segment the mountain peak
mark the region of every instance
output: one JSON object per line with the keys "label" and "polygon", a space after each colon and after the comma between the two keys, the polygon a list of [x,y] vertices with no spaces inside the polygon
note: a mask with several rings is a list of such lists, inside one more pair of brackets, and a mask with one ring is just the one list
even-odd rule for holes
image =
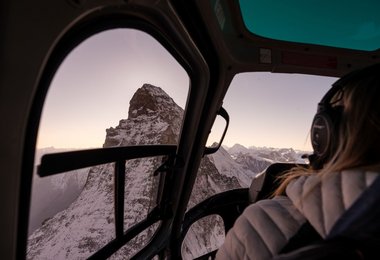
{"label": "mountain peak", "polygon": [[149,84],[145,84],[137,90],[130,101],[128,119],[121,119],[118,126],[106,129],[106,139],[103,147],[150,144],[172,144],[177,143],[178,137],[183,116],[183,109],[177,105],[171,97],[163,90],[159,87]]}
{"label": "mountain peak", "polygon": [[135,118],[141,115],[149,115],[153,113],[158,113],[165,112],[171,109],[173,106],[178,107],[172,98],[168,96],[168,94],[159,87],[149,84],[144,84],[141,88],[137,89],[137,90],[130,101],[129,111],[128,114],[128,118]]}
{"label": "mountain peak", "polygon": [[249,149],[244,146],[240,144],[236,144],[234,145],[230,148],[228,150],[229,153],[232,154],[245,153],[249,151]]}

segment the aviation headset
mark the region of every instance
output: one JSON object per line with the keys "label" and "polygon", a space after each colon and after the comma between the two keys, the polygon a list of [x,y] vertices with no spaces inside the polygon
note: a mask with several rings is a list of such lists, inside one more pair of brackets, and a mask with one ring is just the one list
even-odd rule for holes
{"label": "aviation headset", "polygon": [[312,122],[311,131],[311,141],[314,152],[313,155],[318,161],[323,161],[329,159],[333,151],[337,144],[336,139],[337,141],[340,120],[343,108],[342,106],[332,106],[331,99],[340,91],[342,91],[342,86],[340,85],[333,84],[333,86],[325,95],[319,103],[318,106],[317,112]]}
{"label": "aviation headset", "polygon": [[[309,158],[311,163],[314,168],[321,168],[325,162],[327,162],[333,155],[336,150],[340,123],[343,111],[343,105],[335,105],[343,96],[344,87],[361,70],[354,71],[344,76],[335,82],[327,93],[326,93],[318,104],[317,112],[312,122],[311,131],[311,141],[314,152]],[[332,100],[336,95],[340,95],[333,103]]]}
{"label": "aviation headset", "polygon": [[[355,70],[347,74],[335,82],[332,87],[324,96],[320,102],[319,101],[317,112],[312,122],[311,131],[311,140],[314,153],[309,157],[310,163],[314,168],[319,169],[331,158],[337,149],[339,128],[342,118],[344,106],[336,104],[343,98],[345,86],[350,82],[354,81],[358,77],[363,78],[367,75],[378,75],[380,68],[380,63],[376,63],[366,68]],[[335,101],[332,99],[336,97]]]}

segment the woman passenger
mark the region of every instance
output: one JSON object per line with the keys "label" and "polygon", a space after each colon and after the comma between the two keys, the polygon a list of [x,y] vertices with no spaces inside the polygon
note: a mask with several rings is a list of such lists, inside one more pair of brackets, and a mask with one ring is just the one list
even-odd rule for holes
{"label": "woman passenger", "polygon": [[[301,229],[308,222],[323,240],[329,233],[336,222],[342,215],[374,181],[380,175],[380,63],[351,73],[334,83],[333,90],[328,92],[319,106],[319,112],[314,120],[311,133],[314,151],[310,169],[295,168],[284,176],[282,183],[272,199],[263,200],[249,206],[237,220],[234,226],[228,233],[224,243],[217,253],[216,259],[270,259],[280,253],[288,243]],[[326,117],[331,117],[330,127],[332,140],[326,141],[324,129],[325,125],[324,113],[332,113]]]}

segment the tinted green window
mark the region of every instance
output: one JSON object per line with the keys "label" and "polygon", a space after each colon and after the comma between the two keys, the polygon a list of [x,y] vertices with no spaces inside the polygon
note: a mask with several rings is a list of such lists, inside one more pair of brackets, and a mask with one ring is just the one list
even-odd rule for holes
{"label": "tinted green window", "polygon": [[240,0],[240,7],[245,25],[250,32],[257,35],[273,39],[345,48],[371,51],[380,48],[380,1],[376,0],[346,1],[316,0],[295,0],[291,1],[273,0],[260,1],[256,0]]}

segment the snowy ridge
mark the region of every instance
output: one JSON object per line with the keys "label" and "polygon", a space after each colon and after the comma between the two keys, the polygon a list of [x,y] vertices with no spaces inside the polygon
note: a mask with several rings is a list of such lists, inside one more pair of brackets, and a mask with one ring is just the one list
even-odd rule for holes
{"label": "snowy ridge", "polygon": [[[113,223],[113,197],[106,194],[113,189],[112,176],[109,172],[112,172],[111,165],[91,167],[88,180],[84,189],[76,201],[75,201],[66,209],[62,211],[50,219],[44,222],[43,226],[36,230],[29,238],[27,259],[83,259],[89,257],[94,250],[99,248],[107,242],[111,240],[114,226]],[[100,176],[100,180],[94,180],[93,175]],[[103,199],[98,199],[100,195]],[[91,196],[94,200],[89,200]]]}
{"label": "snowy ridge", "polygon": [[306,161],[301,156],[309,152],[301,151],[297,151],[291,148],[278,148],[262,147],[258,147],[252,146],[248,148],[244,146],[239,144],[235,144],[235,145],[227,149],[228,153],[235,158],[239,156],[239,154],[251,155],[254,158],[262,160],[266,160],[271,163],[278,162],[292,162],[303,163]]}
{"label": "snowy ridge", "polygon": [[220,149],[214,154],[208,156],[210,160],[215,166],[220,174],[230,177],[234,177],[238,180],[240,187],[249,187],[252,179],[257,173],[250,169],[246,169],[240,164],[221,146]]}

